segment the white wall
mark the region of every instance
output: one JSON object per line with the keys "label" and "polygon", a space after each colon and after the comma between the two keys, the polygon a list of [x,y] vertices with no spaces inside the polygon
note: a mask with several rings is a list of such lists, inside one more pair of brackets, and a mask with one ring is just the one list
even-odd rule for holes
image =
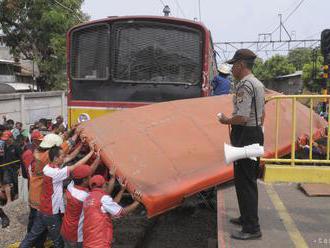
{"label": "white wall", "polygon": [[2,123],[2,116],[6,115],[7,119],[13,119],[15,122],[18,121],[22,122],[24,126],[28,126],[41,118],[54,119],[59,115],[63,115],[66,122],[67,120],[67,100],[66,95],[64,91],[53,91],[49,92],[22,93],[4,94],[0,95],[0,123]]}

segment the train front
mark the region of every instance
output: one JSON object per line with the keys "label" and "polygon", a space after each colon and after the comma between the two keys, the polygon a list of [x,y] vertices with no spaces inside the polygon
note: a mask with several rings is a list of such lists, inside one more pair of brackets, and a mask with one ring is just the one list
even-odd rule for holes
{"label": "train front", "polygon": [[187,20],[165,17],[115,17],[87,23],[73,28],[67,34],[67,67],[69,81],[68,108],[70,125],[88,120],[112,111],[124,108],[141,106],[150,103],[197,97],[208,95],[206,84],[210,60],[209,56],[210,40],[209,32],[202,24]]}

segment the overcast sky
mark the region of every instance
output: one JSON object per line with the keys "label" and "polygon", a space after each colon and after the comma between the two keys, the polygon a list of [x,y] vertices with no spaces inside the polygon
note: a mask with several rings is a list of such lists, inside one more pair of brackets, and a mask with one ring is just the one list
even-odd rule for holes
{"label": "overcast sky", "polygon": [[[201,4],[201,18],[203,23],[211,30],[214,42],[219,41],[253,41],[258,39],[258,34],[263,33],[272,32],[279,24],[279,18],[278,14],[282,13],[284,21],[294,10],[301,3],[299,7],[287,20],[284,24],[289,33],[293,34],[293,38],[300,39],[319,39],[321,31],[326,28],[330,28],[330,20],[329,18],[330,0],[226,0],[200,0]],[[140,15],[162,15],[162,11],[163,7],[162,2],[170,6],[172,16],[187,18],[192,19],[199,16],[198,0],[94,0],[85,0],[83,7],[83,11],[91,16],[91,19],[99,19],[107,16]],[[279,30],[273,33],[273,40],[279,39]],[[287,37],[282,32],[282,39]]]}

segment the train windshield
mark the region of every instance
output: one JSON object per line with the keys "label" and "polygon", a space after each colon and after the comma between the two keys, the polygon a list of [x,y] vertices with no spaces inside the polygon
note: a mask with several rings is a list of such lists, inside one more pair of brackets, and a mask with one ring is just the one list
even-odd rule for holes
{"label": "train windshield", "polygon": [[119,23],[114,26],[114,50],[112,74],[114,81],[122,82],[141,83],[153,83],[196,84],[200,81],[202,66],[201,59],[202,55],[201,36],[198,31],[173,25],[159,23],[141,22],[135,22],[133,23]]}
{"label": "train windshield", "polygon": [[198,29],[183,25],[167,23],[159,21],[132,20],[109,23],[99,23],[75,29],[71,32],[69,56],[70,78],[70,87],[73,100],[108,101],[157,102],[197,97],[201,95],[203,57],[203,32]]}

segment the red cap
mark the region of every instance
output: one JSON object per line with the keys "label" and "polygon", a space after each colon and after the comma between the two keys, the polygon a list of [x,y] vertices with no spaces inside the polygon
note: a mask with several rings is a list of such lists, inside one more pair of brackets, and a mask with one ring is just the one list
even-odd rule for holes
{"label": "red cap", "polygon": [[72,175],[74,179],[80,179],[85,178],[91,175],[91,169],[89,165],[83,164],[84,165],[80,165],[77,167],[72,171]]}
{"label": "red cap", "polygon": [[1,137],[1,140],[6,141],[11,137],[13,136],[11,131],[7,131],[9,130],[5,131],[4,131]]}
{"label": "red cap", "polygon": [[31,135],[31,140],[42,140],[44,136],[43,136],[39,130],[34,130]]}
{"label": "red cap", "polygon": [[90,188],[91,187],[102,187],[104,185],[105,181],[104,177],[100,175],[94,175],[89,181]]}

